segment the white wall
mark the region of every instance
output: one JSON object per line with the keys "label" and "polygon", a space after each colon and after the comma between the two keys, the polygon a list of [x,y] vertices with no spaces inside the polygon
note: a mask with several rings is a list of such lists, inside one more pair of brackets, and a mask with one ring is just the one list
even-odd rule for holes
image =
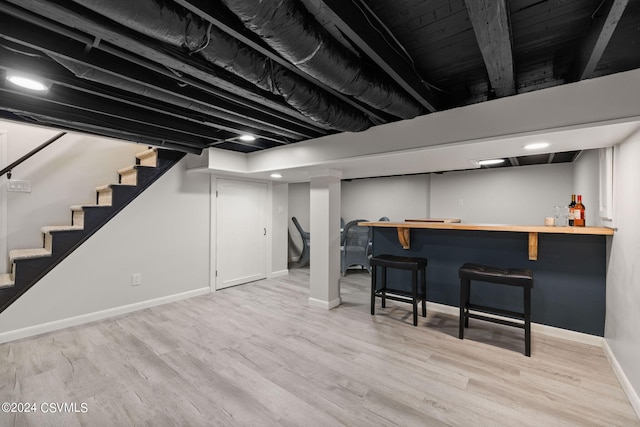
{"label": "white wall", "polygon": [[[184,159],[157,181],[0,315],[0,342],[28,335],[34,331],[41,332],[143,307],[153,301],[191,296],[209,291],[209,175],[185,174]],[[142,286],[130,286],[132,273],[142,273]]]}
{"label": "white wall", "polygon": [[602,226],[599,216],[599,155],[598,150],[584,150],[574,163],[574,174],[573,193],[582,195],[583,205],[585,206],[586,222],[586,226]]}
{"label": "white wall", "polygon": [[635,401],[632,397],[636,412],[640,415],[640,349],[640,230],[638,223],[640,208],[640,169],[637,164],[640,159],[640,134],[636,134],[627,141],[614,148],[614,222],[617,228],[611,244],[607,278],[605,339],[628,381],[628,394],[635,393]]}
{"label": "white wall", "polygon": [[288,271],[288,237],[289,211],[288,205],[289,189],[289,184],[285,183],[274,183],[272,186],[272,229],[271,233],[272,239],[272,257],[271,274],[282,274]]}
{"label": "white wall", "polygon": [[547,164],[527,166],[454,172],[431,175],[431,217],[459,218],[466,223],[492,223],[534,225],[543,225],[545,216],[553,216],[553,207],[557,205],[564,206],[569,204],[573,186],[573,164]]}
{"label": "white wall", "polygon": [[[430,175],[426,174],[417,175],[349,180],[342,180],[341,185],[341,215],[346,222],[356,219],[378,220],[380,217],[387,216],[393,221],[403,221],[408,218],[422,218],[429,215],[429,189]],[[300,255],[302,248],[302,242],[300,236],[290,218],[294,215],[299,221],[305,231],[309,230],[310,207],[309,183],[289,184],[289,260],[296,260]]]}
{"label": "white wall", "polygon": [[289,184],[288,201],[288,228],[289,232],[288,241],[289,242],[288,257],[289,261],[297,260],[301,254],[302,248],[302,240],[295,226],[291,220],[291,217],[296,217],[304,230],[309,232],[310,228],[310,183],[297,183],[295,184]]}
{"label": "white wall", "polygon": [[422,218],[428,215],[429,209],[429,185],[430,175],[424,174],[422,175],[404,176],[381,178],[360,179],[349,181],[342,181],[341,214],[346,222],[356,219],[366,219],[375,221],[384,216],[389,217],[391,221],[403,221],[408,218]]}

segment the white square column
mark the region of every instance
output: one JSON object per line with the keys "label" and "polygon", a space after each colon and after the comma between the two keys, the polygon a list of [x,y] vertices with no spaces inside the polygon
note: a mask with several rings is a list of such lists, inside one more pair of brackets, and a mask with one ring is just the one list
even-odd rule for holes
{"label": "white square column", "polygon": [[329,309],[341,305],[340,290],[340,223],[341,201],[341,171],[331,170],[325,170],[310,177],[310,234],[311,238],[310,257],[310,288],[309,305]]}

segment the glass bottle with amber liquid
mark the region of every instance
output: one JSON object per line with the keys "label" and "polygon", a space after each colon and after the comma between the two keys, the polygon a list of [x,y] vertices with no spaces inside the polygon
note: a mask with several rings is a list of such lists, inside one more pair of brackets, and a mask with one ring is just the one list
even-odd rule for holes
{"label": "glass bottle with amber liquid", "polygon": [[580,227],[584,227],[586,225],[585,214],[585,207],[582,202],[582,196],[578,194],[577,198],[577,202],[574,208],[574,226]]}
{"label": "glass bottle with amber liquid", "polygon": [[568,225],[570,226],[574,226],[574,211],[576,204],[576,195],[572,193],[571,198],[571,202],[568,206],[569,211],[568,218]]}

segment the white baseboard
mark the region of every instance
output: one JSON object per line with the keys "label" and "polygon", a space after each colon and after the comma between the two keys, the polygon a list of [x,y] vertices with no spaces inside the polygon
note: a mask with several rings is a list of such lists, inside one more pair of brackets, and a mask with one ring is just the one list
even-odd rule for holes
{"label": "white baseboard", "polygon": [[289,270],[288,269],[284,269],[284,270],[275,271],[271,273],[270,277],[273,278],[282,276],[286,276],[289,274]]}
{"label": "white baseboard", "polygon": [[128,313],[151,307],[210,293],[211,291],[209,287],[205,287],[199,289],[140,302],[73,317],[11,331],[0,333],[0,343],[3,343],[29,337],[91,322]]}
{"label": "white baseboard", "polygon": [[331,309],[340,305],[342,301],[340,297],[337,298],[331,301],[327,301],[321,300],[314,298],[309,297],[308,302],[309,306],[327,309]]}
{"label": "white baseboard", "polygon": [[605,354],[621,386],[622,387],[639,419],[640,417],[640,397],[630,382],[623,370],[605,339],[602,346]]}
{"label": "white baseboard", "polygon": [[[603,337],[588,334],[569,330],[536,323],[531,324],[532,333],[538,333],[565,339],[572,341],[595,346],[602,347],[604,341]],[[459,309],[460,308],[437,303],[427,302],[427,309],[452,315],[459,316]]]}

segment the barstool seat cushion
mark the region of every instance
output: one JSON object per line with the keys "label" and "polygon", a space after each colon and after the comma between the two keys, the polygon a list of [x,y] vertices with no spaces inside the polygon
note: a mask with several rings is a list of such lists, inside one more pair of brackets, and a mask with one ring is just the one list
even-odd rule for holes
{"label": "barstool seat cushion", "polygon": [[459,277],[466,279],[480,281],[485,281],[493,283],[509,285],[529,288],[533,288],[533,275],[532,271],[528,269],[506,268],[496,267],[470,263],[465,263],[459,270]]}
{"label": "barstool seat cushion", "polygon": [[387,254],[382,254],[371,258],[370,265],[375,265],[406,270],[419,270],[425,268],[427,265],[427,259],[414,257],[398,256]]}

